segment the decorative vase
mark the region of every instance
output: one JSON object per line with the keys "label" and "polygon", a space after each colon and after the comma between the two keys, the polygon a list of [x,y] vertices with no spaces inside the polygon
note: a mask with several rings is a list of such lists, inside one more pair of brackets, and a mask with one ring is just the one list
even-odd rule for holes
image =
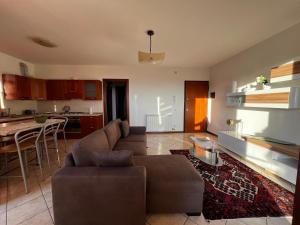
{"label": "decorative vase", "polygon": [[258,83],[256,86],[256,90],[264,90],[265,89],[265,85],[261,83]]}

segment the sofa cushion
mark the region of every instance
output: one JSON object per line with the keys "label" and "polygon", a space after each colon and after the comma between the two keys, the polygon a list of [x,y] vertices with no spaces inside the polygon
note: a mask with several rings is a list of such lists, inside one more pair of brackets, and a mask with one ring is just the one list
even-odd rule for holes
{"label": "sofa cushion", "polygon": [[127,120],[123,121],[120,123],[120,126],[123,139],[124,138],[128,136],[130,132],[130,128],[129,124]]}
{"label": "sofa cushion", "polygon": [[83,149],[83,150],[90,151],[109,150],[111,150],[107,136],[105,133],[106,132],[102,129],[95,131],[80,140],[79,141],[79,147]]}
{"label": "sofa cushion", "polygon": [[103,167],[121,167],[132,166],[133,164],[133,155],[132,151],[126,150],[121,150],[119,151],[99,152],[94,152],[96,166]]}
{"label": "sofa cushion", "polygon": [[147,211],[151,213],[198,213],[202,211],[202,207],[204,187],[204,182],[199,173],[193,166],[185,156],[179,155],[153,155],[149,156],[138,156],[134,157],[134,164],[137,166],[145,166],[147,173]]}
{"label": "sofa cushion", "polygon": [[146,144],[146,135],[140,135],[130,134],[130,135],[124,138],[122,138],[118,141],[125,142],[145,142]]}
{"label": "sofa cushion", "polygon": [[121,137],[121,133],[119,125],[120,124],[120,120],[113,120],[105,126],[105,132],[107,136],[108,141],[111,149],[113,149],[115,145]]}
{"label": "sofa cushion", "polygon": [[92,150],[88,151],[84,151],[81,149],[76,149],[72,152],[73,160],[74,158],[74,163],[76,167],[91,167],[95,166],[102,167],[117,167],[132,166],[133,164],[132,159],[132,155],[133,155],[132,151],[125,150],[119,151],[98,151]]}
{"label": "sofa cushion", "polygon": [[112,150],[128,150],[132,151],[134,155],[146,155],[146,146],[144,142],[131,142],[119,141],[116,145],[114,149]]}

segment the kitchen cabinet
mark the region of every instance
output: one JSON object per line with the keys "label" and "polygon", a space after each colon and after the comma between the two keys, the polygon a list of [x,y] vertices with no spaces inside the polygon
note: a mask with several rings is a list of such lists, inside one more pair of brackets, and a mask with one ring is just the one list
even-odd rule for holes
{"label": "kitchen cabinet", "polygon": [[101,115],[97,116],[84,116],[80,117],[81,133],[82,137],[83,137],[97,130],[102,128],[103,126],[103,116]]}
{"label": "kitchen cabinet", "polygon": [[65,100],[66,98],[65,94],[66,92],[66,84],[65,80],[47,80],[46,83],[47,96],[47,100]]}
{"label": "kitchen cabinet", "polygon": [[65,81],[64,80],[66,89],[65,98],[67,99],[83,99],[84,93],[84,81],[80,80],[66,80]]}
{"label": "kitchen cabinet", "polygon": [[45,100],[47,99],[46,86],[46,81],[42,79],[38,79],[30,78],[31,90],[31,99],[36,100]]}
{"label": "kitchen cabinet", "polygon": [[10,100],[27,100],[31,99],[31,87],[30,78],[29,78],[22,76],[10,74],[4,74],[2,75],[3,87],[5,99]]}
{"label": "kitchen cabinet", "polygon": [[102,82],[98,80],[85,80],[84,83],[84,99],[87,100],[101,100],[102,98]]}
{"label": "kitchen cabinet", "polygon": [[3,83],[4,95],[7,100],[68,100],[72,99],[93,100],[102,100],[102,82],[98,80],[49,80],[39,79],[17,75],[9,74],[2,74]]}

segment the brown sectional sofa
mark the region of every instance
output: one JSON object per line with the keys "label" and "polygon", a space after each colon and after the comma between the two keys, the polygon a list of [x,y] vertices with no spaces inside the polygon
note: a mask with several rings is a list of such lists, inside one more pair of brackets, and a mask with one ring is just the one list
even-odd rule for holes
{"label": "brown sectional sofa", "polygon": [[[192,165],[184,156],[174,155],[146,155],[146,136],[144,127],[131,127],[128,137],[122,137],[119,120],[114,120],[104,128],[95,132],[80,140],[76,143],[71,154],[67,155],[65,162],[65,167],[53,176],[52,183],[54,217],[56,225],[81,225],[86,224],[121,225],[145,225],[146,212],[151,213],[202,213],[204,183],[199,174]],[[132,161],[126,166],[105,166],[95,167],[94,156],[100,152],[110,154],[114,151],[118,155],[126,150],[130,150],[133,154]]]}

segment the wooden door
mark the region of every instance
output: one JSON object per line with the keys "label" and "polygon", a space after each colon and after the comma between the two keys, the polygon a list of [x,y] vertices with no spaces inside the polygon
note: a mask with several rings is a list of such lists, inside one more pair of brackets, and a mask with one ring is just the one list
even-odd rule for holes
{"label": "wooden door", "polygon": [[185,81],[185,102],[184,125],[184,131],[187,132],[205,132],[207,129],[207,117],[208,97],[208,93],[209,85],[208,81]]}

